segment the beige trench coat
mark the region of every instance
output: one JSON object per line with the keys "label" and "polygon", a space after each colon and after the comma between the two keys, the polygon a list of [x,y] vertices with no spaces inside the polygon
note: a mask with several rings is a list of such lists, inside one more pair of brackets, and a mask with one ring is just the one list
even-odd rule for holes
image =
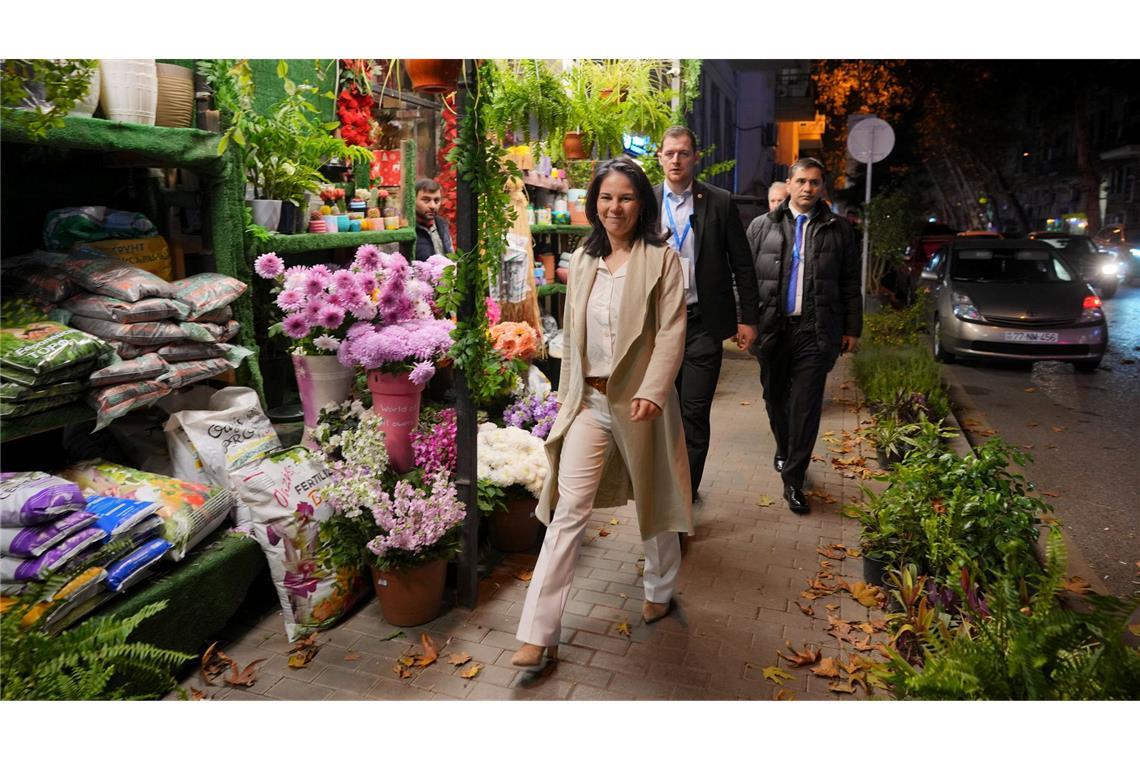
{"label": "beige trench coat", "polygon": [[[693,527],[689,468],[675,380],[682,364],[685,344],[686,316],[681,268],[675,250],[667,246],[648,246],[643,242],[634,245],[628,262],[615,339],[615,351],[606,393],[613,411],[614,446],[606,460],[594,508],[614,508],[635,500],[641,536],[644,540],[666,531],[692,533]],[[578,249],[571,258],[564,318],[564,344],[558,395],[561,407],[545,445],[550,467],[535,513],[548,526],[559,497],[557,483],[563,439],[582,407],[584,390],[585,323],[588,300],[596,274],[597,260]],[[641,397],[658,405],[664,413],[649,422],[631,422],[629,416],[632,399]]]}

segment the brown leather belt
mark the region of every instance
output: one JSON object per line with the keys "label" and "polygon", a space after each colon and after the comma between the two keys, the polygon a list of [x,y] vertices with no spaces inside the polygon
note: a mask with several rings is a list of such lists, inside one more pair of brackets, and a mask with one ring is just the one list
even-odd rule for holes
{"label": "brown leather belt", "polygon": [[607,391],[607,384],[608,378],[596,377],[585,377],[585,383],[602,394],[605,395]]}

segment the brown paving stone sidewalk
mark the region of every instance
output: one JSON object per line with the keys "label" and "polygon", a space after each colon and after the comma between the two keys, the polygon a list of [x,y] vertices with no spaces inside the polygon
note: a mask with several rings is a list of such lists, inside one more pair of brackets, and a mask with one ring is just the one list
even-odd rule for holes
{"label": "brown paving stone sidewalk", "polygon": [[[858,496],[858,482],[831,467],[827,441],[819,441],[806,488],[833,496],[834,505],[815,497],[811,515],[794,516],[782,501],[779,477],[771,465],[774,448],[766,422],[756,361],[728,345],[712,416],[713,439],[698,506],[697,530],[684,559],[674,613],[650,627],[641,622],[640,546],[633,507],[597,512],[588,527],[564,620],[560,662],[539,675],[509,665],[526,584],[514,576],[532,567],[537,555],[512,555],[481,582],[479,606],[473,610],[454,608],[424,627],[406,630],[404,638],[386,639],[399,630],[385,623],[372,599],[336,629],[318,636],[322,649],[305,669],[290,669],[280,612],[271,608],[249,609],[223,633],[218,646],[241,665],[266,657],[253,687],[204,686],[196,672],[182,686],[204,691],[209,699],[244,700],[406,699],[579,700],[628,699],[716,700],[787,698],[804,699],[863,698],[865,690],[846,696],[828,691],[828,682],[775,657],[788,641],[798,650],[810,644],[825,656],[847,658],[856,650],[827,634],[827,604],[839,605],[833,614],[851,622],[877,617],[844,593],[809,602],[800,595],[820,567],[817,549],[831,544],[858,545],[858,524],[839,515],[839,505]],[[820,432],[854,433],[859,423],[848,359],[842,357],[829,377]],[[451,639],[437,663],[403,680],[392,670],[397,658],[420,639],[427,632],[438,646]],[[446,664],[447,655],[466,651],[483,669],[469,681],[458,676],[467,667]],[[836,579],[861,580],[860,559],[833,562]],[[763,677],[762,668],[778,665],[794,677],[781,688]],[[795,602],[812,607],[814,618],[804,614]]]}

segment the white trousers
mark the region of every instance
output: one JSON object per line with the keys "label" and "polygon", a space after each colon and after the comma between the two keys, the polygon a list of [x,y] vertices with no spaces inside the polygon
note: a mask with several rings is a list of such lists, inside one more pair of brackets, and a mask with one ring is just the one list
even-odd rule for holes
{"label": "white trousers", "polygon": [[[583,406],[564,439],[559,466],[559,500],[554,510],[524,602],[517,638],[525,643],[546,646],[558,646],[561,632],[561,619],[569,593],[583,535],[589,519],[607,455],[614,446],[611,410],[605,395],[587,387]],[[646,600],[657,603],[668,602],[672,597],[681,563],[680,541],[677,532],[664,532],[643,542],[645,561],[643,581]]]}

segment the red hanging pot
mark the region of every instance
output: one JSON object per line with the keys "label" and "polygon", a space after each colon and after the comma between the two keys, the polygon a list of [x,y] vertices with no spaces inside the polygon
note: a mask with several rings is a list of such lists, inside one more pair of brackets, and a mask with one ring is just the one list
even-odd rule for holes
{"label": "red hanging pot", "polygon": [[564,134],[563,143],[563,149],[566,159],[571,160],[580,160],[588,157],[582,139],[582,134],[578,132],[568,132]]}
{"label": "red hanging pot", "polygon": [[411,80],[413,90],[418,92],[431,93],[446,93],[455,90],[461,67],[461,59],[404,59],[403,64],[404,68]]}

